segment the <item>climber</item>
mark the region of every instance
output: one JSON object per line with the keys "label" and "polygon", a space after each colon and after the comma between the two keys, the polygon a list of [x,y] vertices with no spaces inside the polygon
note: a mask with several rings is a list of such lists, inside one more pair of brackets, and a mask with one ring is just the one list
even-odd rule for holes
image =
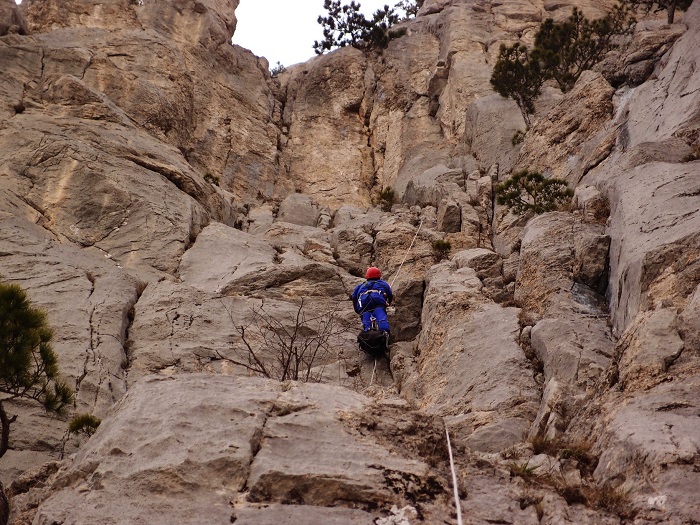
{"label": "climber", "polygon": [[363,332],[368,332],[372,327],[372,319],[376,320],[378,330],[388,335],[390,331],[390,327],[387,318],[386,307],[390,305],[393,300],[393,294],[390,285],[381,278],[381,271],[375,267],[369,267],[366,272],[366,282],[362,283],[355,287],[352,295],[353,305],[356,313],[361,315],[363,328]]}

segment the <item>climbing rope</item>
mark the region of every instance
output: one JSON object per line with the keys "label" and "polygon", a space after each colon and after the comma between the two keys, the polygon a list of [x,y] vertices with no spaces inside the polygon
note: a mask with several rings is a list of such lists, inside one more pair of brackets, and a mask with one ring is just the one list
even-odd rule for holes
{"label": "climbing rope", "polygon": [[374,366],[372,374],[371,379],[369,386],[371,387],[373,383],[374,378],[377,364],[377,359],[374,359]]}
{"label": "climbing rope", "polygon": [[458,525],[463,525],[461,510],[461,506],[458,489],[456,472],[454,462],[451,444],[448,429],[445,423],[445,429],[447,441],[450,463],[453,484],[455,503],[456,508]]}
{"label": "climbing rope", "polygon": [[414,244],[422,227],[423,220],[421,220],[417,231],[398,269],[391,281],[390,286],[393,290],[394,281],[395,282]]}

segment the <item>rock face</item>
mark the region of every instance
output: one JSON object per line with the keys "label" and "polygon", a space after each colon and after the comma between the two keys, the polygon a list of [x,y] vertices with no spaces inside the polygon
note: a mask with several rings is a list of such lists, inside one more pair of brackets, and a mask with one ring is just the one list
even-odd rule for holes
{"label": "rock face", "polygon": [[[420,459],[415,453],[434,439],[440,439],[440,428],[432,418],[407,411],[405,406],[374,401],[351,391],[338,398],[334,387],[319,385],[285,385],[262,380],[191,375],[177,379],[148,377],[139,382],[117,406],[118,417],[107,418],[89,444],[83,447],[70,468],[55,480],[55,493],[44,502],[36,518],[41,524],[67,520],[76,523],[102,523],[107,516],[116,522],[149,523],[190,523],[239,521],[254,523],[293,520],[300,504],[320,508],[311,512],[307,523],[372,523],[374,518],[394,505],[416,504],[428,520],[445,520],[444,475],[424,461],[443,461],[441,454]],[[402,420],[421,429],[422,435],[412,434],[394,418],[400,411]],[[133,506],[128,490],[138,490],[143,504]],[[82,492],[85,486],[93,487],[87,500]],[[368,433],[367,426],[372,426],[376,432]],[[192,497],[181,498],[184,490]]]}
{"label": "rock face", "polygon": [[[61,418],[49,418],[32,402],[5,401],[15,420],[0,471],[15,524],[94,523],[404,524],[453,522],[454,506],[444,431],[451,437],[463,512],[473,524],[691,524],[698,514],[700,287],[700,229],[698,207],[700,5],[694,2],[680,23],[667,26],[651,16],[640,21],[630,43],[613,51],[566,94],[547,86],[522,144],[512,142],[526,127],[515,103],[494,93],[488,81],[501,43],[531,43],[541,20],[567,18],[575,4],[589,17],[602,16],[615,2],[426,0],[416,19],[401,22],[406,34],[371,52],[347,48],[315,58],[271,79],[266,60],[230,44],[238,0],[70,0],[0,1],[0,277],[25,286],[34,303],[47,310],[63,374],[76,390],[76,405]],[[370,265],[379,266],[395,292],[390,359],[373,359],[357,349],[358,320],[347,299]],[[520,168],[566,179],[576,194],[566,210],[521,217],[494,203],[494,185]],[[67,435],[66,421],[83,412],[105,419],[93,437]]]}

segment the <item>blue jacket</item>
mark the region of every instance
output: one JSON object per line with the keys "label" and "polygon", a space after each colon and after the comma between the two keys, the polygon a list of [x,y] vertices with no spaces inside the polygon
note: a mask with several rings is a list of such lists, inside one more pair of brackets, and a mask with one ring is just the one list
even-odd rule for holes
{"label": "blue jacket", "polygon": [[386,282],[380,279],[371,279],[356,286],[352,295],[353,304],[355,311],[359,314],[364,312],[373,310],[378,307],[385,307],[393,301],[393,294],[390,285]]}

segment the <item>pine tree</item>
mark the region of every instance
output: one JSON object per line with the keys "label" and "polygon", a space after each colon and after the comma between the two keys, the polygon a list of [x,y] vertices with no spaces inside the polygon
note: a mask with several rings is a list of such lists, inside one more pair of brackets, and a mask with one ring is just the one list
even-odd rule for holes
{"label": "pine tree", "polygon": [[60,413],[65,406],[72,401],[73,395],[69,386],[60,381],[57,356],[51,345],[53,333],[48,324],[45,312],[32,306],[26,293],[20,286],[0,283],[0,393],[5,394],[0,403],[0,422],[1,426],[0,449],[1,458],[9,448],[10,425],[16,420],[16,416],[8,417],[3,402],[15,399],[25,399],[34,400],[42,404],[47,411]]}
{"label": "pine tree", "polygon": [[327,12],[327,16],[319,16],[317,21],[323,28],[324,39],[320,41],[314,41],[313,48],[318,55],[336,48],[350,46],[361,49],[368,49],[374,47],[386,47],[392,36],[390,28],[400,21],[400,16],[395,10],[387,5],[375,12],[371,19],[367,19],[360,11],[361,6],[359,2],[352,1],[346,5],[341,5],[341,0],[324,0],[324,8]]}
{"label": "pine tree", "polygon": [[541,67],[547,79],[553,78],[564,92],[569,91],[584,71],[590,69],[597,63],[611,50],[616,47],[615,37],[631,32],[635,23],[628,9],[620,5],[603,18],[591,21],[586,18],[580,10],[574,8],[571,16],[563,23],[555,23],[551,18],[543,21],[535,38],[535,46],[533,53],[541,63]]}
{"label": "pine tree", "polygon": [[497,202],[508,207],[518,215],[528,211],[532,211],[537,214],[556,210],[568,202],[573,195],[572,191],[564,180],[553,178],[547,179],[540,173],[523,170],[516,173],[510,178],[496,187]]}
{"label": "pine tree", "polygon": [[534,102],[540,94],[542,85],[545,79],[539,61],[536,56],[532,58],[526,46],[519,44],[509,46],[501,45],[498,58],[493,71],[490,81],[493,87],[501,96],[512,98],[517,104],[528,127],[531,123],[530,115],[535,111]]}
{"label": "pine tree", "polygon": [[635,9],[640,8],[647,13],[653,10],[656,12],[666,10],[667,12],[667,20],[670,25],[674,22],[675,14],[676,10],[686,11],[691,5],[693,0],[621,0],[622,3]]}
{"label": "pine tree", "polygon": [[616,46],[616,37],[630,33],[634,26],[634,20],[626,6],[619,5],[610,13],[601,19],[590,21],[576,8],[566,21],[558,23],[551,19],[544,20],[535,37],[535,47],[530,51],[521,43],[509,47],[502,44],[491,78],[491,84],[496,91],[503,96],[512,98],[518,105],[528,128],[530,124],[530,115],[534,113],[534,104],[541,91],[542,83],[553,78],[564,92],[570,90],[584,71],[590,69],[605,56],[605,54]]}

